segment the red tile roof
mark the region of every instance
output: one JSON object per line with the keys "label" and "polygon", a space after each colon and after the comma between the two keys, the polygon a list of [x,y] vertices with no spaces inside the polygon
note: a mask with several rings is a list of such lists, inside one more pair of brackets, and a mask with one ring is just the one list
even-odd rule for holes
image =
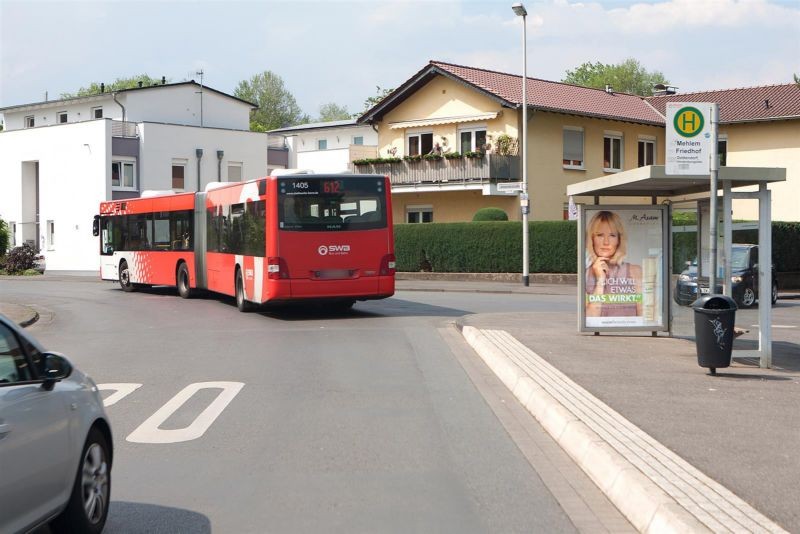
{"label": "red tile roof", "polygon": [[[529,77],[526,84],[527,102],[530,107],[563,113],[597,117],[630,122],[663,125],[665,119],[657,112],[640,96],[616,92],[608,93],[603,90],[538,79]],[[522,76],[434,61],[429,64],[489,93],[493,94],[514,105],[522,105]]]}
{"label": "red tile roof", "polygon": [[649,97],[648,101],[661,113],[665,113],[667,102],[718,102],[720,110],[720,123],[729,123],[771,120],[791,118],[800,118],[800,86],[793,83],[789,84],[688,93],[681,93],[673,95]]}

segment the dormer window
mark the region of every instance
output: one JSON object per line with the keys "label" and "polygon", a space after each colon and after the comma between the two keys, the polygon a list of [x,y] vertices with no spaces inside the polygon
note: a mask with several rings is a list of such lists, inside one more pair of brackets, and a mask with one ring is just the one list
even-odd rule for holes
{"label": "dormer window", "polygon": [[34,116],[32,115],[30,116],[26,116],[24,119],[25,128],[33,128],[35,124]]}

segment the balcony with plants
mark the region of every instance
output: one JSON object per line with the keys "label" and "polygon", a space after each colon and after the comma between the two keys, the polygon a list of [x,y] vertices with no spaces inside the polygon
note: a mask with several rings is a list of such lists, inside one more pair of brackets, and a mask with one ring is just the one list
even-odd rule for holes
{"label": "balcony with plants", "polygon": [[442,144],[436,143],[430,151],[424,154],[398,156],[396,147],[389,148],[385,157],[358,159],[351,162],[351,169],[354,173],[365,174],[388,174],[393,186],[437,184],[493,183],[519,180],[520,174],[520,159],[517,153],[517,139],[506,135],[500,135],[494,144],[490,141],[480,146],[479,150],[462,153],[449,150],[446,143],[446,139],[442,137]]}

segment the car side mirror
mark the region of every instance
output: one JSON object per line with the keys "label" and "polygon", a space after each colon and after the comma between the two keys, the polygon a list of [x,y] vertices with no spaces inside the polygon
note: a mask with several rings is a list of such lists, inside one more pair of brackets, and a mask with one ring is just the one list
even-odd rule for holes
{"label": "car side mirror", "polygon": [[44,365],[43,388],[47,390],[51,390],[56,382],[68,377],[72,371],[72,366],[65,356],[58,353],[48,352],[42,355]]}
{"label": "car side mirror", "polygon": [[95,215],[93,221],[93,236],[99,236],[100,219],[100,215]]}

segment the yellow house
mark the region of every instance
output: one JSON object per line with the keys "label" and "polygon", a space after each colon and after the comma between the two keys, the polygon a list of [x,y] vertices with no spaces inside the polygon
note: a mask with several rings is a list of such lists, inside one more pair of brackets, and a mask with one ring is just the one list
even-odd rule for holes
{"label": "yellow house", "polygon": [[[521,180],[519,140],[522,117],[521,76],[432,61],[428,65],[359,118],[359,123],[372,125],[378,132],[377,161],[357,160],[353,166],[355,172],[378,172],[391,175],[395,222],[448,222],[469,220],[480,207],[500,207],[514,220],[521,219],[518,192],[503,186]],[[564,193],[568,184],[649,164],[664,164],[664,116],[640,96],[529,78],[527,82],[528,126],[528,186],[531,202],[531,220],[553,220],[566,218],[568,201]]]}
{"label": "yellow house", "polygon": [[[800,85],[793,83],[758,87],[656,96],[647,99],[659,112],[664,113],[667,102],[715,102],[719,104],[720,117],[719,136],[719,150],[722,166],[786,167],[786,181],[772,184],[772,219],[779,221],[800,221],[800,107]],[[755,200],[736,200],[734,204],[734,218],[752,220],[758,219],[758,206]]]}

